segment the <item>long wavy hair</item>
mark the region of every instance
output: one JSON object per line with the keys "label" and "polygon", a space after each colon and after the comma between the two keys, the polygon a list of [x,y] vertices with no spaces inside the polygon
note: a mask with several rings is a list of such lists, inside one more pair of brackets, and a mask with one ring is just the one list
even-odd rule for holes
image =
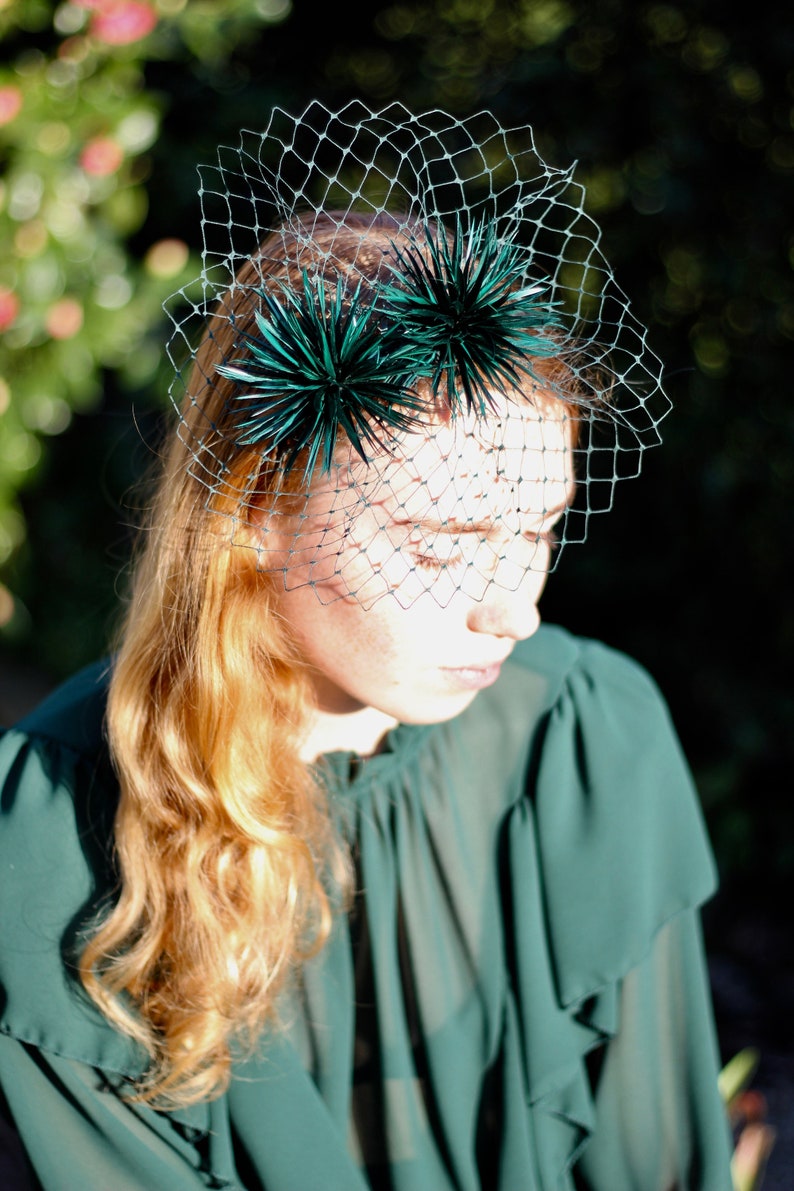
{"label": "long wavy hair", "polygon": [[[270,237],[242,270],[210,321],[195,359],[178,434],[173,435],[144,533],[126,618],[121,631],[109,694],[107,732],[121,790],[114,837],[121,885],[118,900],[85,946],[79,967],[84,988],[112,1024],[144,1046],[151,1064],[135,1095],[167,1108],[219,1096],[230,1079],[231,1052],[253,1044],[268,1024],[277,1024],[279,995],[291,976],[327,939],[335,907],[344,907],[349,885],[348,860],[331,824],[323,791],[300,756],[301,737],[312,707],[311,684],[279,610],[274,579],[259,568],[257,550],[244,548],[261,530],[250,512],[290,498],[278,468],[263,462],[260,449],[238,446],[230,423],[233,383],[215,371],[243,342],[255,319],[251,293],[278,274],[298,285],[303,240],[286,241],[283,232]],[[392,216],[347,215],[343,226],[329,214],[311,222],[312,256],[326,254],[334,280],[348,266],[373,282],[381,276],[399,224]],[[539,362],[550,377],[562,367],[553,359]],[[217,480],[210,489],[200,476],[209,470]]]}

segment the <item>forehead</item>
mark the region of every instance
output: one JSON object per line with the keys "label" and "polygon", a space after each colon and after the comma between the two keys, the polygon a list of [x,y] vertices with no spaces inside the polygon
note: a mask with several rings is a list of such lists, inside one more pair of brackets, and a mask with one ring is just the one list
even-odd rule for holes
{"label": "forehead", "polygon": [[463,413],[422,433],[403,436],[393,453],[369,464],[353,463],[348,470],[349,493],[391,516],[419,522],[432,514],[433,521],[469,521],[496,520],[520,514],[540,515],[565,503],[572,480],[573,413],[558,400],[535,404],[502,400],[485,418]]}

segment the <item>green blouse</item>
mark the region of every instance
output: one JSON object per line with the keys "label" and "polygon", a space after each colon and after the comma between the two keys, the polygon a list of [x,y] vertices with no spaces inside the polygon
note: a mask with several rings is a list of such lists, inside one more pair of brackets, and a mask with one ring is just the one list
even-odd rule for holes
{"label": "green blouse", "polygon": [[105,673],[97,667],[74,678],[0,742],[3,817],[0,850],[4,927],[0,959],[3,1000],[0,1070],[6,1117],[28,1157],[31,1186],[58,1191],[195,1191],[201,1188],[244,1188],[248,1191],[572,1191],[729,1191],[729,1134],[716,1087],[716,1052],[696,910],[714,888],[714,870],[690,779],[657,689],[634,663],[600,645],[545,627],[515,651],[497,683],[448,724],[395,728],[383,752],[368,760],[332,753],[320,763],[334,816],[353,847],[360,889],[352,913],[338,918],[328,946],[306,969],[285,1010],[286,1029],[263,1040],[255,1058],[238,1063],[227,1095],[185,1110],[163,1113],[127,1102],[124,1087],[144,1068],[143,1056],[89,1005],[75,982],[69,958],[76,931],[112,888],[111,834],[116,787],[101,737]]}

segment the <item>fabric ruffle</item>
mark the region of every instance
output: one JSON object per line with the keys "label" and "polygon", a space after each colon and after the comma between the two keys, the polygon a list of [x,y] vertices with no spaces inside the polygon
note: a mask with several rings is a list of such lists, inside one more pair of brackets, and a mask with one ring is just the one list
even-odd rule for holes
{"label": "fabric ruffle", "polygon": [[512,926],[511,972],[526,1098],[537,1123],[534,1132],[542,1188],[567,1188],[569,1172],[588,1143],[596,1123],[593,1082],[588,1069],[589,1058],[619,1031],[623,979],[648,957],[661,930],[679,914],[704,902],[715,889],[715,872],[692,785],[665,708],[654,685],[639,667],[593,643],[583,645],[578,665],[570,668],[535,742],[531,792],[509,811],[505,824]]}

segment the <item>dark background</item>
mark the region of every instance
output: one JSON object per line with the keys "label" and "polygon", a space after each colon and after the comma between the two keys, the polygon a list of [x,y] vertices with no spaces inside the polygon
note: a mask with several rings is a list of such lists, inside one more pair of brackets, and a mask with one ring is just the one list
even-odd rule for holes
{"label": "dark background", "polygon": [[[218,143],[235,144],[240,127],[262,128],[274,103],[296,113],[313,97],[333,104],[358,95],[377,108],[396,98],[412,108],[439,106],[462,116],[486,106],[506,125],[533,124],[545,159],[562,167],[578,160],[577,178],[589,187],[591,212],[603,228],[605,253],[667,367],[667,387],[676,409],[664,425],[664,447],[648,454],[642,479],[619,486],[616,510],[593,523],[589,544],[567,550],[543,600],[545,617],[626,650],[649,668],[665,693],[696,777],[722,876],[722,892],[705,919],[724,1052],[757,1045],[762,1055],[758,1079],[781,1137],[764,1188],[788,1188],[792,1140],[791,902],[794,891],[794,801],[791,796],[794,623],[790,586],[794,419],[790,380],[794,309],[791,179],[794,172],[794,17],[772,5],[652,4],[618,0],[445,0],[317,6],[297,0],[277,21],[251,22],[244,37],[230,27],[214,55],[203,57],[177,39],[144,62],[145,84],[163,107],[161,133],[146,155],[148,215],[127,243],[133,257],[160,237],[179,236],[199,247],[195,163],[212,160]],[[48,442],[43,462],[21,497],[27,537],[6,568],[5,580],[27,612],[0,641],[0,698],[8,715],[60,676],[102,652],[116,602],[116,577],[127,557],[135,514],[131,489],[150,463],[163,418],[162,381],[137,390],[106,369],[101,399]],[[12,57],[27,41],[49,37],[44,21],[38,30],[16,31],[7,42]]]}

